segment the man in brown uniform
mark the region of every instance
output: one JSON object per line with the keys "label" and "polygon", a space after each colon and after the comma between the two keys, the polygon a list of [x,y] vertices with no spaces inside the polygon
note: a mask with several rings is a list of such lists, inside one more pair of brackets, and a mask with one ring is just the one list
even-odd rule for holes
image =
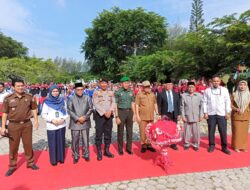
{"label": "man in brown uniform", "polygon": [[[9,169],[6,174],[7,177],[13,174],[17,167],[17,162],[18,150],[21,137],[22,139],[23,145],[26,158],[27,162],[27,168],[31,168],[32,170],[36,170],[40,169],[34,164],[34,156],[32,148],[32,125],[31,118],[33,114],[34,118],[34,126],[37,130],[38,128],[37,105],[32,95],[24,92],[24,81],[20,79],[17,79],[12,82],[15,92],[9,95],[4,99],[3,108],[2,124],[1,135],[8,133],[13,138],[9,140]],[[5,126],[7,119],[8,117],[9,123],[7,130]]]}
{"label": "man in brown uniform", "polygon": [[155,150],[152,146],[150,142],[148,140],[145,133],[145,129],[148,124],[154,121],[154,110],[157,116],[158,114],[158,109],[155,95],[151,92],[150,86],[150,82],[148,81],[144,81],[142,84],[143,88],[142,92],[138,93],[136,97],[135,103],[136,107],[136,114],[137,120],[139,124],[141,146],[141,152],[143,153],[147,151],[145,150],[150,150],[151,152],[155,152]]}

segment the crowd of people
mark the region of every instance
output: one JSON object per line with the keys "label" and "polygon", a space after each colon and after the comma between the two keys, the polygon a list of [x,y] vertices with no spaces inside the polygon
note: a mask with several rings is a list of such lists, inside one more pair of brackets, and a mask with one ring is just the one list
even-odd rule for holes
{"label": "crowd of people", "polygon": [[[28,168],[36,171],[40,168],[35,164],[32,146],[32,131],[33,127],[37,129],[39,125],[38,120],[38,113],[46,122],[48,144],[51,165],[55,166],[59,163],[64,163],[65,155],[65,134],[67,125],[66,121],[68,117],[72,140],[71,147],[73,162],[76,165],[81,157],[90,162],[89,141],[89,130],[91,126],[95,126],[95,142],[97,153],[97,160],[101,161],[103,157],[114,158],[114,154],[110,151],[113,123],[113,118],[118,128],[117,140],[118,144],[118,154],[122,156],[124,152],[133,156],[132,142],[133,138],[133,125],[136,121],[139,125],[141,153],[148,151],[157,152],[146,136],[145,130],[148,124],[165,117],[175,122],[183,121],[184,134],[183,139],[185,151],[192,147],[195,151],[199,151],[200,141],[200,121],[207,119],[209,144],[208,152],[213,152],[215,148],[215,133],[217,124],[221,141],[221,151],[226,154],[231,155],[227,141],[227,120],[231,118],[232,122],[232,148],[237,152],[247,152],[249,119],[250,115],[250,94],[247,81],[239,80],[233,90],[229,90],[218,76],[214,76],[207,82],[203,76],[196,83],[195,79],[181,80],[177,83],[168,78],[164,82],[152,84],[148,81],[134,83],[127,77],[121,78],[120,83],[114,84],[102,77],[98,82],[83,83],[81,80],[73,84],[59,84],[25,85],[24,81],[20,79],[13,80],[11,85],[7,83],[0,83],[1,135],[9,138],[9,169],[5,176],[13,175],[17,167],[17,159],[19,143],[22,138]],[[170,148],[175,150],[179,149],[177,144],[171,144]],[[126,129],[126,144],[124,148],[123,137]],[[92,114],[95,124],[92,124],[90,119]],[[82,144],[82,150],[80,153],[80,140]],[[33,125],[30,119],[34,118]],[[104,142],[104,149],[101,147]]]}

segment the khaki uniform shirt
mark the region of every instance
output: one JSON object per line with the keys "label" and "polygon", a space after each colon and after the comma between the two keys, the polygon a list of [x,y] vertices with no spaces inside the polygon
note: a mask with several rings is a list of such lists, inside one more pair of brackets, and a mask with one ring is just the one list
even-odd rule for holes
{"label": "khaki uniform shirt", "polygon": [[156,99],[155,95],[151,92],[149,93],[141,92],[139,93],[138,93],[136,97],[135,104],[139,106],[139,115],[141,119],[142,120],[146,121],[150,121],[154,120],[154,113],[156,101]]}
{"label": "khaki uniform shirt", "polygon": [[3,103],[3,113],[9,114],[8,115],[8,120],[13,121],[19,122],[23,121],[28,120],[32,117],[32,112],[30,111],[37,109],[37,104],[32,95],[33,94],[23,93],[20,99],[15,93],[6,96]]}
{"label": "khaki uniform shirt", "polygon": [[102,116],[108,111],[110,111],[114,112],[115,108],[115,99],[114,92],[108,90],[104,91],[100,89],[101,90],[96,90],[93,95],[93,103],[94,107],[98,113]]}

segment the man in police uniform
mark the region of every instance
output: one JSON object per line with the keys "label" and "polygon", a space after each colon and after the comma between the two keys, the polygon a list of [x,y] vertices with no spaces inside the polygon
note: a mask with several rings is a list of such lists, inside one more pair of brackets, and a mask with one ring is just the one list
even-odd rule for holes
{"label": "man in police uniform", "polygon": [[109,150],[111,142],[112,134],[113,121],[112,121],[115,108],[115,101],[114,92],[112,91],[107,90],[108,84],[108,80],[103,78],[99,80],[99,83],[100,89],[96,90],[93,95],[93,104],[96,111],[95,112],[95,117],[94,115],[96,126],[96,136],[95,141],[97,149],[97,159],[98,161],[102,160],[102,151],[101,147],[103,138],[103,133],[104,135],[104,145],[105,143],[104,156],[111,158],[115,157],[114,156]]}
{"label": "man in police uniform", "polygon": [[127,136],[126,134],[127,139],[126,148],[126,152],[131,155],[133,154],[132,150],[132,146],[133,126],[133,116],[135,112],[135,106],[134,102],[135,98],[133,92],[129,89],[130,85],[129,81],[130,81],[129,77],[124,77],[119,81],[122,83],[122,87],[115,93],[116,105],[116,111],[115,109],[116,115],[115,113],[116,122],[118,126],[118,149],[119,155],[123,155],[123,140],[124,126],[126,126],[126,130]]}
{"label": "man in police uniform", "polygon": [[[18,148],[19,148],[20,139],[22,139],[25,154],[27,162],[27,168],[31,168],[32,170],[36,170],[40,169],[34,164],[34,156],[32,148],[32,125],[31,118],[33,114],[34,118],[34,128],[38,129],[37,105],[32,95],[24,92],[24,81],[20,79],[16,79],[12,82],[15,92],[7,96],[4,100],[3,107],[2,124],[1,135],[6,135],[7,132],[13,138],[9,140],[9,169],[6,174],[7,177],[13,174],[17,167]],[[6,129],[6,123],[8,117],[9,122],[8,129]]]}

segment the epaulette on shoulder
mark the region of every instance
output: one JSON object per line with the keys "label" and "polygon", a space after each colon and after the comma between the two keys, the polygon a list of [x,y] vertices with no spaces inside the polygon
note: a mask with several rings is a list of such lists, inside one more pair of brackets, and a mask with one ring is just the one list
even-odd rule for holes
{"label": "epaulette on shoulder", "polygon": [[109,94],[114,95],[114,91],[109,90],[108,93],[111,93]]}
{"label": "epaulette on shoulder", "polygon": [[6,97],[5,95],[5,99],[6,99],[12,96],[14,94],[12,93],[8,94]]}
{"label": "epaulette on shoulder", "polygon": [[28,95],[32,97],[34,96],[30,93],[26,93],[26,95]]}

